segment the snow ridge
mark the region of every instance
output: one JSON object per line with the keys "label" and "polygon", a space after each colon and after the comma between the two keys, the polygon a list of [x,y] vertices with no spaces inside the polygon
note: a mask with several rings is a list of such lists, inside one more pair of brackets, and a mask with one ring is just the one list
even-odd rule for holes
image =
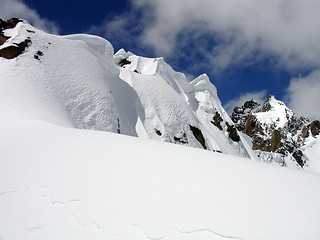
{"label": "snow ridge", "polygon": [[[240,137],[233,123],[221,105],[216,89],[206,74],[201,75],[189,83],[185,75],[174,70],[161,58],[150,58],[137,56],[122,49],[115,54],[112,45],[106,40],[100,37],[83,34],[77,34],[65,36],[58,36],[45,33],[31,26],[26,22],[19,22],[15,28],[3,31],[9,39],[2,47],[27,39],[31,40],[31,45],[19,56],[11,60],[1,59],[2,89],[9,88],[13,90],[1,99],[4,105],[19,112],[22,118],[47,121],[62,126],[105,131],[185,145],[239,156],[252,157],[251,150],[245,147],[244,139]],[[218,117],[218,122],[213,119]]]}

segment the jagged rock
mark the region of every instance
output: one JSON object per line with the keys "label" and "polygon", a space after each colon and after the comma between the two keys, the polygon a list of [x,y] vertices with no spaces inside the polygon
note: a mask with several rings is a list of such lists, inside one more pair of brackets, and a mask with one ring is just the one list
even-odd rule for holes
{"label": "jagged rock", "polygon": [[16,25],[20,22],[21,22],[23,21],[17,18],[12,18],[6,21],[3,21],[0,17],[0,29],[1,31],[7,29],[13,28],[17,26]]}
{"label": "jagged rock", "polygon": [[257,120],[257,118],[253,115],[249,115],[249,117],[247,119],[245,126],[245,134],[246,134],[251,137],[254,135],[258,134],[260,135],[264,135],[264,133],[263,129],[261,125]]}
{"label": "jagged rock", "polygon": [[14,58],[18,56],[25,51],[26,47],[31,43],[31,40],[27,39],[26,40],[18,44],[15,44],[11,46],[5,47],[7,48],[0,49],[0,57],[7,58],[5,59],[10,59]]}
{"label": "jagged rock", "polygon": [[[26,47],[28,47],[29,43],[31,43],[31,39],[26,39],[22,42],[18,43],[14,43],[13,45],[0,49],[0,57],[7,58],[5,59],[10,59],[14,58],[18,56],[23,52],[24,52]],[[3,34],[3,30],[7,29],[11,29],[15,27],[19,22],[23,21],[17,18],[12,18],[6,21],[3,21],[0,17],[0,45],[2,45],[10,38]]]}
{"label": "jagged rock", "polygon": [[317,136],[318,134],[319,136],[320,130],[320,123],[317,119],[316,121],[311,122],[310,126],[310,130],[313,137]]}
{"label": "jagged rock", "polygon": [[272,95],[268,95],[268,97],[266,101],[264,103],[262,107],[262,111],[261,109],[262,112],[267,112],[271,110],[272,108],[271,104],[270,103],[271,98],[273,97]]}
{"label": "jagged rock", "polygon": [[255,150],[260,150],[268,152],[272,151],[271,150],[271,144],[269,139],[266,140],[259,136],[253,136],[252,139],[252,149]]}
{"label": "jagged rock", "polygon": [[305,126],[304,126],[301,132],[302,139],[303,137],[304,139],[309,137],[310,136],[309,132],[309,128]]}
{"label": "jagged rock", "polygon": [[272,152],[276,152],[277,150],[283,146],[282,141],[282,136],[280,131],[276,129],[272,132],[271,140],[270,143],[271,141],[270,149]]}
{"label": "jagged rock", "polygon": [[162,134],[160,130],[156,129],[155,130],[155,131],[158,136],[162,136]]}
{"label": "jagged rock", "polygon": [[204,137],[200,129],[197,128],[193,126],[189,125],[190,128],[193,133],[194,137],[198,140],[204,149],[207,149]]}
{"label": "jagged rock", "polygon": [[8,28],[12,28],[16,27],[16,25],[20,22],[21,22],[23,21],[17,18],[10,18],[12,19],[7,20]]}
{"label": "jagged rock", "polygon": [[245,127],[248,116],[252,113],[258,110],[261,106],[260,104],[251,99],[250,101],[246,101],[243,106],[239,107],[236,106],[233,110],[233,112],[231,116],[232,121],[235,123],[236,128],[240,131],[245,131]]}
{"label": "jagged rock", "polygon": [[124,66],[129,64],[132,62],[126,59],[121,59],[119,63],[118,63],[121,67],[125,67]]}
{"label": "jagged rock", "polygon": [[238,129],[251,137],[253,150],[259,150],[269,152],[279,153],[284,156],[292,156],[299,166],[303,167],[305,165],[306,159],[301,149],[304,146],[306,139],[312,135],[314,137],[320,133],[320,122],[318,121],[309,122],[308,118],[304,117],[298,118],[283,102],[276,100],[274,96],[269,95],[262,107],[257,106],[253,100],[246,102],[243,106],[234,108],[231,118],[235,123]]}
{"label": "jagged rock", "polygon": [[229,138],[233,140],[235,142],[239,142],[240,140],[240,138],[234,125],[230,125],[227,123],[226,122],[227,126],[227,131],[229,134]]}
{"label": "jagged rock", "polygon": [[221,122],[223,122],[223,120],[218,112],[216,112],[214,118],[213,116],[213,121],[211,121],[212,124],[216,126],[219,130],[223,130],[222,125],[221,127]]}
{"label": "jagged rock", "polygon": [[5,36],[1,33],[0,34],[0,46],[4,44],[9,38]]}

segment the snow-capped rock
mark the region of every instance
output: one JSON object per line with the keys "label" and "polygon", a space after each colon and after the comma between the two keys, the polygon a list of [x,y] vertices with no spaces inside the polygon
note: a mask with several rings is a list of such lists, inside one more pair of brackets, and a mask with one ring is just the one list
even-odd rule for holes
{"label": "snow-capped rock", "polygon": [[[307,118],[303,117],[298,118],[283,102],[276,100],[274,96],[269,95],[267,99],[262,106],[252,100],[247,102],[241,107],[235,107],[232,115],[232,119],[235,123],[238,129],[242,131],[252,139],[252,148],[263,161],[268,162],[274,161],[282,165],[295,165],[304,168],[309,168],[310,161],[319,161],[316,159],[309,159],[304,152],[305,147],[309,145],[312,142],[317,140],[317,136],[319,133],[320,126],[319,121],[310,122]],[[319,171],[314,169],[310,170]]]}
{"label": "snow-capped rock", "polygon": [[106,131],[168,142],[206,149],[213,151],[248,157],[254,156],[244,140],[238,133],[232,121],[221,105],[216,89],[209,80],[208,76],[204,74],[189,82],[183,74],[175,71],[161,58],[149,58],[137,56],[122,49],[115,54],[112,45],[106,40],[100,37],[83,34],[60,36],[48,34],[33,27],[26,22],[19,20],[14,28],[4,29],[2,33],[7,39],[0,47],[0,51],[9,47],[13,47],[26,40],[30,41],[22,52],[12,59],[0,58],[1,89],[12,89],[4,92],[0,103],[17,112],[22,118],[46,121],[63,126]]}

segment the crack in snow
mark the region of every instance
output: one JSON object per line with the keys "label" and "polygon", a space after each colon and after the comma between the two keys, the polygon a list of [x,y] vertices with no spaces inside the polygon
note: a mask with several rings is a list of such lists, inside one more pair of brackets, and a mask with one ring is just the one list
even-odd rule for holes
{"label": "crack in snow", "polygon": [[87,222],[83,223],[85,222],[81,222],[79,218],[73,214],[71,216],[75,218],[76,222],[82,227],[85,227],[89,225],[92,225],[98,229],[105,229],[105,227],[103,226],[98,225],[97,223],[93,221]]}
{"label": "crack in snow", "polygon": [[0,192],[0,196],[10,194],[17,193],[17,191],[15,190],[11,190],[13,191]]}
{"label": "crack in snow", "polygon": [[221,238],[222,239],[228,239],[241,240],[240,238],[228,236],[220,234],[209,229],[198,229],[187,231],[182,231],[175,229],[173,230],[175,231],[182,234],[187,234],[198,233],[207,232],[216,236],[217,237]]}
{"label": "crack in snow", "polygon": [[139,229],[144,235],[147,239],[154,240],[161,240],[166,238],[170,231],[174,231],[178,233],[179,234],[191,234],[202,233],[206,232],[212,235],[213,235],[213,239],[218,240],[227,240],[225,239],[241,240],[240,238],[223,235],[213,231],[209,229],[198,229],[187,231],[183,231],[175,229],[171,229],[167,231],[167,233],[162,236],[157,238],[155,237],[150,237],[143,228],[143,227],[137,224],[127,224],[129,225]]}
{"label": "crack in snow", "polygon": [[134,227],[134,228],[138,228],[143,234],[147,239],[154,240],[161,240],[165,238],[165,236],[157,237],[159,238],[154,237],[154,238],[149,236],[147,233],[146,235],[146,233],[142,226],[141,226],[137,224],[134,224],[130,223],[127,225]]}
{"label": "crack in snow", "polygon": [[41,226],[30,227],[32,228],[28,228],[25,230],[32,231],[36,231],[41,230],[47,226],[45,225],[39,225]]}
{"label": "crack in snow", "polygon": [[52,197],[50,197],[51,201],[52,206],[53,205],[60,204],[58,205],[62,205],[78,202],[80,202],[80,199],[73,199],[65,201],[61,201],[55,200],[57,201],[52,200]]}

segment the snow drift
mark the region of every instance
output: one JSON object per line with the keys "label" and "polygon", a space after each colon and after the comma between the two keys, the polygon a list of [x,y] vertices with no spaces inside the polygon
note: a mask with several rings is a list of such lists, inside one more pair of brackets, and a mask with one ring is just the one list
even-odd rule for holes
{"label": "snow drift", "polygon": [[[102,38],[83,34],[64,36],[51,35],[34,28],[25,22],[18,22],[14,28],[1,29],[1,33],[5,38],[0,50],[16,46],[28,39],[28,46],[16,57],[9,59],[0,57],[0,219],[0,239],[12,240],[21,239],[115,239],[147,239],[191,239],[219,240],[226,239],[320,239],[319,174],[276,167],[251,160],[254,156],[244,136],[238,132],[222,107],[215,88],[204,74],[189,83],[183,74],[175,71],[161,58],[153,59],[141,57],[121,50],[114,54],[112,45]],[[318,153],[309,150],[310,156]]]}
{"label": "snow drift", "polygon": [[[175,71],[161,58],[154,59],[137,56],[122,49],[113,56],[113,47],[108,41],[99,37],[82,34],[63,36],[50,35],[34,28],[25,22],[19,22],[15,28],[3,30],[4,35],[9,38],[0,48],[5,48],[27,39],[31,42],[23,54],[11,60],[1,58],[2,97],[0,103],[14,111],[18,111],[22,118],[47,121],[62,126],[105,131],[175,143],[241,156],[249,157],[251,152],[236,131],[233,123],[222,107],[217,95],[216,89],[210,82],[206,75],[202,75],[189,83],[184,74]],[[219,122],[213,119],[218,116]]]}

